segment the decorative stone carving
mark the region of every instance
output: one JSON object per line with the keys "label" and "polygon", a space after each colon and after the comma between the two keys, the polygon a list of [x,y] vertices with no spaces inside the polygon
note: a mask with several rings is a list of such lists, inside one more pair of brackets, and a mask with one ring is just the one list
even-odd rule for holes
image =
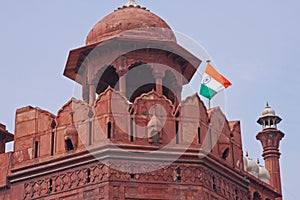
{"label": "decorative stone carving", "polygon": [[[188,166],[175,164],[165,167],[161,167],[158,171],[147,172],[147,169],[152,169],[153,165],[159,165],[159,163],[136,163],[124,161],[116,161],[110,164],[116,168],[109,167],[101,163],[80,169],[75,170],[53,176],[45,177],[35,181],[29,182],[24,184],[24,200],[35,198],[39,198],[48,195],[73,189],[79,188],[85,185],[90,184],[100,183],[108,179],[112,181],[129,181],[155,183],[172,183],[177,182],[178,184],[191,185],[197,185],[205,187],[207,190],[212,191],[218,195],[226,199],[247,199],[248,195],[248,190],[240,187],[233,182],[223,177],[219,174],[203,166]],[[134,173],[141,168],[145,169],[145,173]],[[131,170],[131,172],[124,172],[126,168]],[[120,171],[115,169],[122,169],[123,167],[124,171]]]}

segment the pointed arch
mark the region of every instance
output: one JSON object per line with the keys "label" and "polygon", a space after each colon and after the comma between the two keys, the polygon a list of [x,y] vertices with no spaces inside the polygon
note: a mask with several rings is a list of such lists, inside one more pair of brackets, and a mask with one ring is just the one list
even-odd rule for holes
{"label": "pointed arch", "polygon": [[116,71],[115,67],[111,66],[106,67],[102,67],[97,73],[93,81],[93,82],[97,84],[96,93],[99,94],[103,92],[107,89],[108,86],[115,89],[116,90],[118,90],[119,85],[117,84],[119,80],[119,76],[117,72]]}
{"label": "pointed arch", "polygon": [[142,94],[145,93],[149,92],[155,89],[155,80],[152,74],[152,69],[149,65],[145,64],[136,63],[136,65],[131,66],[128,71],[126,75],[126,96],[129,100],[130,102],[134,102],[134,100]]}

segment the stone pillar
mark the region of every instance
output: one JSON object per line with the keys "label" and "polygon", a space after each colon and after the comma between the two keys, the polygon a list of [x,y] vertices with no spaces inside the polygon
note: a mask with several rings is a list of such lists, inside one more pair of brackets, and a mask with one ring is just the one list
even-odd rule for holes
{"label": "stone pillar", "polygon": [[183,74],[176,74],[177,85],[178,83],[177,87],[175,91],[177,91],[177,95],[176,93],[178,100],[178,105],[181,101],[182,92],[183,86],[183,81],[184,77]]}
{"label": "stone pillar", "polygon": [[116,60],[116,67],[119,78],[119,90],[122,95],[126,96],[126,76],[128,63],[127,58],[128,57],[122,56],[120,57]]}
{"label": "stone pillar", "polygon": [[174,91],[177,91],[176,95],[175,93],[176,96],[175,101],[177,98],[177,102],[175,102],[176,106],[177,104],[178,106],[181,101],[182,90],[182,86],[177,86],[178,88]]}
{"label": "stone pillar", "polygon": [[96,96],[96,85],[94,84],[90,84],[89,87],[89,105],[93,106],[95,102]]}
{"label": "stone pillar", "polygon": [[156,83],[156,89],[157,93],[162,94],[163,94],[162,81],[162,77],[155,77]]}
{"label": "stone pillar", "polygon": [[120,93],[124,96],[126,96],[126,77],[125,73],[119,73],[119,87]]}
{"label": "stone pillar", "polygon": [[82,84],[82,97],[83,101],[86,101],[84,102],[89,103],[89,88],[87,84]]}
{"label": "stone pillar", "polygon": [[162,81],[165,75],[165,72],[161,70],[157,67],[154,67],[153,72],[153,76],[155,80],[156,87],[156,91],[157,93],[162,95],[163,93],[163,81]]}

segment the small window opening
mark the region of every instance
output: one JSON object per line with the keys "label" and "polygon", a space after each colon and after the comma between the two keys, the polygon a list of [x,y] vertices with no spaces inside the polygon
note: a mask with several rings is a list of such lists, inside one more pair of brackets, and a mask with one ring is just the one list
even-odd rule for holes
{"label": "small window opening", "polygon": [[176,128],[175,126],[176,132],[176,144],[179,144],[179,121],[176,120],[175,124]]}
{"label": "small window opening", "polygon": [[130,178],[133,179],[135,178],[135,175],[134,174],[130,174]]}
{"label": "small window opening", "polygon": [[225,149],[225,150],[222,155],[222,159],[226,160],[229,155],[229,148]]}
{"label": "small window opening", "polygon": [[269,124],[268,120],[265,120],[265,126],[268,126]]}
{"label": "small window opening", "polygon": [[111,129],[112,127],[111,122],[108,122],[107,125],[107,138],[110,139],[111,139]]}
{"label": "small window opening", "polygon": [[201,130],[199,126],[198,129],[198,144],[201,144]]}
{"label": "small window opening", "polygon": [[90,183],[90,179],[91,173],[90,169],[87,169],[87,183]]}
{"label": "small window opening", "polygon": [[130,121],[130,142],[133,142],[134,140],[134,136],[133,123],[133,118],[131,118]]}
{"label": "small window opening", "polygon": [[38,151],[39,149],[39,142],[37,141],[35,141],[35,152],[34,157],[37,158],[39,153]]}
{"label": "small window opening", "polygon": [[92,121],[90,121],[89,124],[89,145],[92,145],[92,130],[93,126],[92,125]]}
{"label": "small window opening", "polygon": [[181,180],[181,170],[179,166],[176,170],[177,176],[177,181],[180,182]]}
{"label": "small window opening", "polygon": [[51,134],[51,156],[55,155],[54,154],[54,144],[55,134],[53,131]]}
{"label": "small window opening", "polygon": [[48,194],[51,194],[53,191],[53,182],[51,178],[50,177],[49,183]]}
{"label": "small window opening", "polygon": [[65,141],[66,145],[66,150],[69,151],[73,151],[74,149],[74,147],[71,140],[69,139],[68,139]]}

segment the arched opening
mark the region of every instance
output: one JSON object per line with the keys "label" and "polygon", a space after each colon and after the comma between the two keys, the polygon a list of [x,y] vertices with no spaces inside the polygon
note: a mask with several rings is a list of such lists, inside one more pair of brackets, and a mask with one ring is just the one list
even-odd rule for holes
{"label": "arched opening", "polygon": [[35,145],[34,150],[34,158],[37,158],[39,154],[39,142],[37,141],[35,141],[35,143],[34,147]]}
{"label": "arched opening", "polygon": [[177,181],[180,182],[181,180],[181,170],[179,166],[178,168],[176,168]]}
{"label": "arched opening", "polygon": [[54,145],[55,139],[55,135],[54,130],[56,126],[56,122],[53,120],[51,123],[51,130],[52,128],[51,137],[51,154],[49,155],[53,156],[54,154],[54,147],[55,143]]}
{"label": "arched opening", "polygon": [[177,119],[175,122],[175,128],[176,134],[175,132],[176,136],[176,144],[179,144],[179,122]]}
{"label": "arched opening", "polygon": [[65,141],[66,151],[68,151],[69,152],[74,150],[74,147],[72,142],[71,139],[66,139]]}
{"label": "arched opening", "polygon": [[133,180],[134,180],[135,176],[135,174],[131,173],[130,175],[130,179]]}
{"label": "arched opening", "polygon": [[93,131],[93,122],[91,121],[89,121],[89,133],[88,142],[89,140],[88,144],[91,145],[92,145],[92,141]]}
{"label": "arched opening", "polygon": [[109,67],[104,67],[100,70],[98,72],[96,76],[96,80],[98,80],[98,83],[96,91],[98,95],[99,94],[105,91],[107,88],[109,86],[114,89],[117,90],[119,89],[118,86],[119,77],[117,73],[116,74],[116,69],[112,66],[107,66]]}
{"label": "arched opening", "polygon": [[55,155],[54,154],[54,146],[55,138],[55,134],[53,130],[51,133],[51,156]]}
{"label": "arched opening", "polygon": [[201,144],[201,129],[202,128],[198,127],[198,134],[197,132],[198,140],[198,144]]}
{"label": "arched opening", "polygon": [[88,167],[87,172],[87,183],[90,183],[91,179],[90,180],[91,172],[91,171]]}
{"label": "arched opening", "polygon": [[126,77],[126,96],[129,100],[130,102],[134,102],[134,100],[142,94],[145,93],[149,92],[156,89],[155,81],[152,74],[152,69],[149,65],[143,64],[137,64],[129,68],[130,70],[127,72]]}
{"label": "arched opening", "polygon": [[130,118],[130,142],[133,142],[134,140],[134,129],[133,131],[134,127],[133,125],[134,123],[133,118]]}
{"label": "arched opening", "polygon": [[229,154],[229,148],[227,148],[223,151],[222,155],[222,159],[225,160],[228,158]]}
{"label": "arched opening", "polygon": [[111,139],[111,134],[112,130],[111,132],[112,126],[111,122],[108,122],[107,125],[107,138],[110,139]]}
{"label": "arched opening", "polygon": [[54,154],[54,150],[55,140],[55,132],[54,131],[56,126],[56,122],[53,120],[51,124],[51,130],[52,128],[51,137],[51,156],[55,155]]}
{"label": "arched opening", "polygon": [[49,182],[48,194],[51,194],[53,191],[53,181],[50,177]]}
{"label": "arched opening", "polygon": [[267,129],[270,125],[270,123],[269,119],[266,119],[265,122],[265,126]]}
{"label": "arched opening", "polygon": [[274,123],[272,119],[270,121],[270,126],[273,127]]}
{"label": "arched opening", "polygon": [[262,200],[261,196],[258,192],[254,192],[253,196],[253,200]]}

